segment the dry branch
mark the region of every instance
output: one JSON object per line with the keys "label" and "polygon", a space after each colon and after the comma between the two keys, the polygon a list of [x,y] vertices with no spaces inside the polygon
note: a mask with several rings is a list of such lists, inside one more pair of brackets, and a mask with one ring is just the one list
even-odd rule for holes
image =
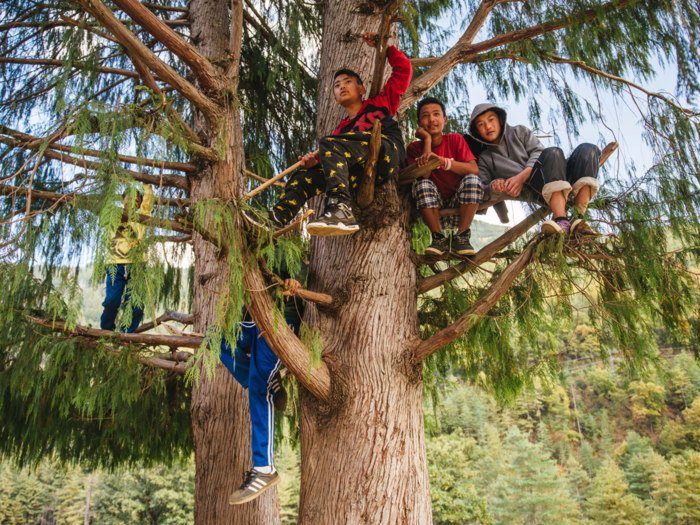
{"label": "dry branch", "polygon": [[381,20],[375,43],[376,49],[372,81],[369,97],[371,99],[377,96],[380,91],[384,74],[391,25],[394,20],[394,14],[401,4],[403,0],[391,0],[384,6]]}
{"label": "dry branch", "polygon": [[141,333],[147,331],[164,322],[170,321],[174,321],[189,325],[193,324],[194,320],[193,314],[187,314],[168,309],[164,313],[155,320],[148,323],[143,324],[136,329],[134,333]]}
{"label": "dry branch", "polygon": [[525,233],[545,216],[550,210],[547,208],[543,207],[541,208],[507,231],[500,237],[485,246],[467,261],[462,262],[457,267],[452,267],[437,274],[420,280],[417,284],[417,290],[418,294],[425,293],[438,287],[474,269],[490,260],[504,248],[516,240]]}
{"label": "dry branch", "polygon": [[[0,57],[0,63],[6,63],[22,65],[33,65],[53,67],[63,67],[67,64],[65,61],[57,59],[33,59],[9,57]],[[132,78],[139,78],[138,72],[120,68],[102,67],[97,67],[94,70],[100,73],[107,74],[119,75]],[[78,69],[92,70],[93,69],[81,62],[72,62],[71,67]]]}
{"label": "dry branch", "polygon": [[382,129],[381,122],[378,118],[374,120],[372,133],[370,141],[370,153],[366,160],[363,174],[360,178],[356,196],[357,204],[363,209],[368,207],[374,201],[374,193],[377,171],[376,167],[381,148],[381,133]]}
{"label": "dry branch", "polygon": [[439,157],[435,156],[429,158],[428,162],[424,166],[420,166],[416,163],[410,165],[399,172],[399,185],[406,185],[412,183],[413,181],[430,173],[434,170],[440,167],[441,163]]}
{"label": "dry branch", "polygon": [[[269,179],[260,176],[250,171],[246,170],[245,169],[245,173],[247,177],[251,178],[260,182],[265,183],[269,182]],[[277,187],[284,188],[285,184],[283,183],[275,182],[273,185]]]}
{"label": "dry branch", "polygon": [[463,334],[476,324],[482,317],[488,313],[509,288],[517,276],[528,266],[532,259],[533,246],[530,246],[525,250],[512,262],[506,267],[491,285],[484,296],[480,299],[464,314],[454,323],[418,345],[415,350],[413,359],[414,363],[419,363]]}
{"label": "dry branch", "polygon": [[[292,172],[301,166],[301,161],[299,161],[271,179],[269,179],[263,184],[250,192],[243,197],[243,200],[248,200],[283,178],[288,174]],[[317,155],[319,151],[317,150],[312,154]]]}

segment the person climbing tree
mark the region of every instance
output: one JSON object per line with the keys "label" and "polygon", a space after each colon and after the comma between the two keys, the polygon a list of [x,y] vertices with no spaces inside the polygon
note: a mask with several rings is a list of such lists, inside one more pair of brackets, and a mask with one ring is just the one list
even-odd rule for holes
{"label": "person climbing tree", "polygon": [[[397,111],[401,96],[406,90],[412,78],[412,65],[405,55],[394,46],[389,46],[387,56],[393,71],[383,90],[374,98],[363,101],[362,98],[366,91],[360,76],[352,69],[341,69],[334,74],[333,86],[335,101],[345,109],[347,116],[342,120],[333,134],[321,139],[319,156],[310,153],[300,158],[301,168],[291,176],[280,198],[271,211],[271,217],[276,226],[281,227],[293,218],[310,197],[326,192],[326,197],[323,216],[307,224],[308,234],[320,236],[345,235],[355,233],[359,228],[350,206],[351,192],[358,187],[357,178],[370,151],[369,138],[375,119],[380,119],[382,126],[381,148],[377,168],[376,184],[384,184],[396,171],[400,162],[405,156],[405,146],[401,129],[393,117]],[[377,35],[369,32],[362,35],[366,45],[375,47]]]}
{"label": "person climbing tree", "polygon": [[594,233],[583,217],[567,219],[566,204],[570,192],[574,195],[576,209],[581,216],[585,213],[588,203],[600,189],[597,179],[601,150],[593,144],[580,144],[567,159],[560,148],[545,148],[530,129],[521,125],[513,127],[507,124],[507,112],[494,104],[484,103],[475,106],[470,120],[469,131],[472,137],[484,143],[487,147],[478,158],[479,175],[486,190],[485,200],[490,200],[493,194],[506,194],[511,197],[519,197],[524,187],[527,193],[525,200],[549,205],[552,210],[553,218],[544,222],[541,228],[544,234],[565,233],[575,233],[590,234]]}
{"label": "person climbing tree", "polygon": [[[466,140],[459,134],[441,134],[448,121],[443,103],[436,98],[428,97],[420,101],[417,108],[419,126],[415,136],[421,140],[409,144],[407,151],[408,163],[424,166],[432,156],[440,158],[440,167],[427,174],[414,185],[413,192],[417,207],[423,220],[431,231],[432,241],[424,252],[431,254],[442,255],[451,249],[458,255],[472,255],[476,252],[470,243],[470,227],[479,205],[483,198],[483,187],[478,176],[479,170],[475,157],[470,150]],[[459,207],[459,216],[439,217],[439,209]],[[443,235],[442,230],[457,228],[457,234],[450,244],[450,238]]]}
{"label": "person climbing tree", "polygon": [[[133,263],[130,251],[142,240],[146,226],[140,222],[129,219],[129,200],[125,192],[123,196],[123,211],[120,224],[111,239],[110,249],[106,267],[106,292],[100,325],[103,330],[116,330],[116,319],[119,309],[122,304],[130,305],[130,315],[125,315],[124,321],[129,322],[125,333],[133,333],[139,326],[143,317],[143,308],[134,302],[131,292],[131,272]],[[135,209],[138,215],[151,215],[154,208],[154,197],[152,185],[146,184],[143,195],[137,193]]]}
{"label": "person climbing tree", "polygon": [[[243,483],[229,498],[229,503],[233,505],[246,503],[258,497],[265,491],[279,483],[281,479],[274,465],[274,442],[275,422],[273,407],[281,412],[285,411],[287,403],[287,394],[282,384],[281,363],[248,313],[244,311],[243,320],[239,325],[240,332],[234,350],[227,339],[222,338],[220,360],[233,376],[248,393],[252,432],[251,437],[251,445],[253,460],[253,468],[246,472]],[[296,297],[297,290],[306,282],[307,266],[302,264],[298,272],[292,277],[283,250],[276,249],[275,257],[279,262],[278,277],[283,280],[288,296],[284,298],[284,315],[287,326],[298,335],[304,310],[304,302]]]}

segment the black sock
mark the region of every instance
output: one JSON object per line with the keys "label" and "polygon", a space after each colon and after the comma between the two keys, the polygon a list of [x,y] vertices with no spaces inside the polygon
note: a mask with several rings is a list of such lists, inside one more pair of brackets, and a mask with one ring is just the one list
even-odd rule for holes
{"label": "black sock", "polygon": [[444,238],[444,235],[440,232],[431,232],[432,240]]}
{"label": "black sock", "polygon": [[457,236],[461,236],[459,237],[466,236],[466,237],[470,236],[470,229],[467,229],[457,234]]}
{"label": "black sock", "polygon": [[568,221],[568,218],[565,216],[561,217],[556,217],[552,219],[554,222],[563,221]]}

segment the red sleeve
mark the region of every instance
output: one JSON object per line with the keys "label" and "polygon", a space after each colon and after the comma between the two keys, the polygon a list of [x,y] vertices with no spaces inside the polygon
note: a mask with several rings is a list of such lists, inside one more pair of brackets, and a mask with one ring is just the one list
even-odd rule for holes
{"label": "red sleeve", "polygon": [[471,151],[465,139],[460,134],[451,134],[450,154],[451,158],[458,162],[468,162],[476,159],[476,158]]}
{"label": "red sleeve", "polygon": [[417,158],[421,156],[422,152],[422,141],[416,141],[409,144],[406,151],[408,164],[410,165],[415,163]]}
{"label": "red sleeve", "polygon": [[412,76],[412,66],[410,60],[399,50],[394,46],[390,46],[387,52],[387,56],[389,64],[392,68],[392,73],[383,89],[370,103],[378,107],[387,107],[392,116],[396,114],[400,101],[400,97],[407,89],[410,83]]}

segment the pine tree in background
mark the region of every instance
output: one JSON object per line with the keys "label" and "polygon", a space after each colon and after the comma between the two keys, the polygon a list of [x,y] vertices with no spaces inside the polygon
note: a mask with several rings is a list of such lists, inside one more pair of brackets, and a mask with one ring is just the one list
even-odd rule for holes
{"label": "pine tree in background", "polygon": [[[590,314],[604,360],[615,354],[630,374],[657,358],[656,334],[660,324],[671,345],[695,344],[700,326],[694,319],[697,285],[690,267],[699,260],[698,121],[700,14],[695,0],[453,1],[386,2],[173,0],[144,4],[135,0],[8,0],[0,13],[0,157],[2,164],[0,215],[0,325],[0,451],[28,464],[49,456],[94,466],[177,461],[195,452],[195,522],[200,523],[280,523],[275,489],[247,506],[231,509],[225,501],[251,463],[246,393],[217,366],[220,337],[234,338],[243,302],[299,386],[301,460],[300,523],[329,523],[339,516],[375,523],[430,522],[431,512],[423,417],[423,376],[429,388],[456,367],[500,401],[512,400],[539,378],[551,382],[557,367],[559,330],[574,323],[574,294]],[[471,85],[482,85],[493,99],[511,97],[528,107],[532,127],[564,122],[572,139],[585,119],[601,130],[601,143],[614,139],[598,101],[584,101],[569,83],[572,77],[634,108],[654,162],[649,172],[639,174],[623,155],[604,176],[604,186],[588,213],[591,224],[616,236],[571,243],[527,233],[542,215],[536,212],[474,258],[451,267],[414,255],[409,189],[392,179],[358,215],[363,232],[345,239],[315,238],[308,244],[311,275],[305,321],[318,336],[303,342],[277,323],[268,276],[260,260],[273,244],[272,233],[245,218],[255,214],[263,224],[276,189],[251,202],[248,172],[265,177],[313,148],[314,140],[331,132],[341,115],[331,96],[332,73],[342,67],[356,68],[370,89],[381,82],[382,54],[363,44],[357,35],[382,28],[412,56],[415,74],[398,112],[410,135],[416,121],[410,106],[427,93],[450,96],[459,109]],[[109,241],[120,221],[122,193],[129,195],[128,217],[148,228],[131,255],[147,264],[134,266],[131,303],[144,306],[147,320],[155,320],[168,308],[186,309],[197,336],[104,334],[76,324],[81,315],[80,261],[92,260],[92,283],[103,281]],[[645,88],[660,61],[676,67],[677,94],[655,93]],[[156,186],[155,216],[140,216],[132,203],[145,183]],[[56,509],[65,516],[77,514],[79,482],[74,479]],[[280,240],[296,264],[307,254],[304,240]],[[548,113],[538,94],[556,99],[560,106]],[[468,290],[452,281],[473,270]],[[462,36],[454,44],[441,21]],[[171,353],[177,347],[192,348],[192,357]],[[184,252],[192,240],[191,269]],[[496,267],[482,266],[498,255]]]}
{"label": "pine tree in background", "polygon": [[627,492],[628,486],[622,470],[611,460],[605,460],[597,472],[589,488],[589,494],[586,507],[586,513],[593,522],[600,525],[642,525],[648,523],[649,517],[647,510],[643,502]]}
{"label": "pine tree in background", "polygon": [[[671,463],[677,482],[677,488],[672,504],[669,497],[665,500],[670,503],[666,509],[669,515],[678,517],[676,523],[687,525],[700,522],[700,488],[700,453],[691,450],[673,458]],[[663,494],[668,487],[659,485],[656,492]]]}
{"label": "pine tree in background", "polygon": [[567,490],[565,477],[560,476],[555,463],[539,444],[532,444],[517,428],[510,431],[506,438],[503,449],[509,460],[497,477],[493,490],[493,497],[488,500],[493,513],[501,523],[526,524],[556,524],[567,525],[576,523],[579,509]]}

